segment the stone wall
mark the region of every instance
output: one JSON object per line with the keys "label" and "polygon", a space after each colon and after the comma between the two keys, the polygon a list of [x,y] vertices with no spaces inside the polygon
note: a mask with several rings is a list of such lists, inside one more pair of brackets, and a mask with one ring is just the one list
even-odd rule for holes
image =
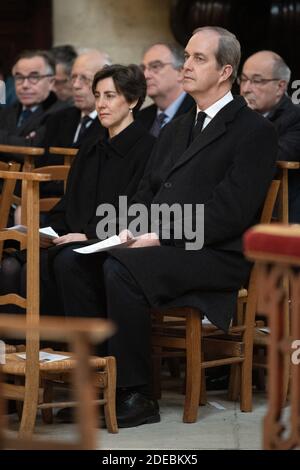
{"label": "stone wall", "polygon": [[113,61],[126,64],[132,62],[139,63],[144,49],[150,44],[157,41],[174,41],[169,24],[169,14],[172,0],[53,0],[53,31],[54,45],[70,43],[78,47],[94,47],[105,50],[111,57]]}

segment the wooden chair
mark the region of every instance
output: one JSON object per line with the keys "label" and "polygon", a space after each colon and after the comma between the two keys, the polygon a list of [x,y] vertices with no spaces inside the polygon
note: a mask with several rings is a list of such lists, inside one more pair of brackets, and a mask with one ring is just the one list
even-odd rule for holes
{"label": "wooden chair", "polygon": [[[186,385],[183,421],[189,423],[195,422],[197,418],[199,402],[204,403],[206,398],[200,393],[205,391],[204,379],[202,371],[206,368],[231,364],[235,366],[232,374],[229,395],[234,395],[235,385],[239,381],[240,405],[241,411],[252,411],[252,363],[253,341],[257,296],[257,269],[254,265],[251,274],[248,289],[240,289],[238,297],[238,309],[236,321],[226,334],[211,324],[207,325],[202,324],[201,313],[193,308],[159,309],[153,312],[153,333],[152,340],[154,356],[154,383],[156,395],[160,396],[160,366],[162,357],[186,357]],[[270,222],[279,188],[280,182],[274,179],[266,197],[261,217],[261,223]]]}
{"label": "wooden chair", "polygon": [[[40,167],[31,170],[31,173],[36,174],[46,174],[50,176],[50,181],[64,181],[64,189],[65,189],[69,171],[71,166],[65,165],[58,165],[56,166],[48,166]],[[26,201],[27,187],[22,188],[22,196],[20,197],[14,196],[13,200],[15,204],[21,208],[21,220],[22,224],[27,225],[26,206]],[[60,196],[52,196],[40,198],[39,203],[39,208],[40,212],[47,212],[51,210],[58,202],[60,200]],[[23,192],[25,190],[25,195]]]}
{"label": "wooden chair", "polygon": [[0,144],[0,154],[2,153],[10,156],[11,160],[14,160],[13,156],[22,156],[23,166],[22,168],[24,172],[28,172],[32,170],[35,166],[35,161],[37,157],[44,155],[44,149],[37,147],[22,146],[4,145]]}
{"label": "wooden chair", "polygon": [[[5,145],[0,145],[0,154],[2,153],[10,156],[11,160],[14,160],[14,156],[22,156],[23,162],[22,167],[22,171],[29,172],[33,170],[35,166],[35,161],[37,157],[44,155],[44,149],[37,147],[33,147]],[[22,224],[26,225],[27,216],[26,215],[26,203],[24,199],[24,209],[21,222]],[[22,193],[24,198],[26,197],[26,191],[27,181],[22,179]]]}
{"label": "wooden chair", "polygon": [[[55,368],[49,367],[50,363],[40,364],[38,359],[39,347],[39,337],[37,333],[39,326],[39,199],[39,181],[50,181],[50,176],[45,174],[18,172],[0,172],[0,178],[27,180],[27,206],[28,230],[26,234],[14,230],[6,231],[0,231],[0,241],[12,238],[27,246],[27,286],[26,299],[14,294],[5,295],[0,297],[0,305],[12,303],[26,309],[26,324],[28,328],[26,338],[26,354],[28,358],[25,364],[14,354],[6,356],[6,365],[2,366],[3,373],[16,377],[25,376],[25,386],[8,384],[4,389],[5,398],[16,399],[24,402],[21,424],[19,433],[22,438],[30,438],[33,432],[37,409],[41,409],[64,406],[64,403],[58,405],[47,401],[42,384],[43,376],[50,374],[58,375],[74,371],[76,364],[73,355],[67,352],[63,354],[72,358],[55,363]],[[99,403],[105,405],[106,424],[109,431],[117,433],[117,427],[115,411],[115,395],[116,377],[115,358],[104,358],[92,357],[88,360],[97,373],[95,379],[97,386],[104,388],[104,399]],[[102,322],[93,324],[93,320],[82,319],[82,328],[85,333],[90,326],[92,335],[93,328],[99,326]],[[49,319],[52,327],[59,319]],[[5,321],[5,316],[1,315],[0,322]],[[34,327],[35,334],[31,334]],[[77,327],[79,331],[80,320]],[[69,326],[71,332],[73,327]]]}
{"label": "wooden chair", "polygon": [[289,204],[288,191],[289,193],[288,176],[290,171],[299,170],[300,168],[300,163],[292,161],[277,161],[277,167],[279,170],[279,176],[281,183],[279,194],[279,216],[278,221],[284,223],[289,223]]}
{"label": "wooden chair", "polygon": [[[0,229],[7,227],[10,209],[12,204],[13,199],[13,195],[15,187],[16,180],[4,180],[2,190],[0,197]],[[12,171],[14,172],[20,170],[20,164],[12,162],[6,163],[0,161],[0,171]],[[0,260],[1,262],[3,249],[3,244],[4,243],[0,242]]]}
{"label": "wooden chair", "polygon": [[[107,358],[90,357],[90,345],[94,342],[101,342],[111,335],[114,329],[108,321],[104,320],[51,318],[45,316],[39,320],[30,315],[25,316],[17,315],[0,315],[0,333],[2,338],[8,336],[23,338],[26,330],[26,361],[20,358],[17,353],[6,354],[6,363],[0,367],[0,374],[21,377],[25,377],[25,385],[6,383],[0,383],[0,399],[9,397],[18,400],[24,400],[23,412],[20,430],[17,438],[12,438],[4,434],[4,422],[0,429],[0,448],[27,449],[54,449],[59,450],[92,449],[96,448],[97,409],[96,404],[105,404],[105,400],[95,400],[94,369],[110,367]],[[72,370],[74,377],[75,401],[57,404],[54,406],[78,406],[79,440],[72,444],[55,441],[46,441],[31,438],[37,409],[46,409],[54,403],[45,403],[43,399],[43,389],[39,385],[44,374],[58,374],[67,370]],[[67,341],[71,339],[73,353],[61,353],[69,355],[69,359],[52,362],[39,362],[39,336],[44,339]],[[5,410],[3,404],[0,404],[1,415],[2,421]],[[106,370],[106,376],[111,377],[112,370]]]}
{"label": "wooden chair", "polygon": [[[300,163],[293,161],[277,161],[277,165],[279,172],[278,176],[280,180],[280,185],[278,201],[278,222],[281,222],[285,224],[289,223],[289,173],[300,169]],[[264,390],[265,384],[265,374],[268,369],[267,355],[266,354],[269,341],[269,335],[266,330],[262,331],[261,328],[257,327],[254,333],[254,347],[253,368],[258,369],[259,374],[257,380],[260,388]],[[284,303],[283,316],[284,327],[287,335],[289,334],[290,326],[290,310],[288,290],[289,290],[289,280],[287,276],[282,282],[287,293]],[[283,401],[285,402],[287,398],[289,386],[290,366],[288,358],[285,358],[285,371],[283,383],[284,394],[283,395]]]}
{"label": "wooden chair", "polygon": [[50,147],[49,149],[49,153],[53,155],[59,155],[64,157],[64,165],[71,166],[72,163],[74,158],[77,154],[78,153],[78,149],[73,148],[55,147]]}
{"label": "wooden chair", "polygon": [[[28,147],[5,145],[0,145],[0,154],[2,153],[10,156],[13,161],[15,155],[21,155],[23,159],[22,171],[27,172],[34,172],[46,174],[46,173],[51,175],[51,180],[64,181],[64,191],[66,188],[66,183],[68,174],[73,158],[77,155],[78,149],[71,148],[53,147],[49,147],[49,153],[55,155],[60,155],[64,157],[64,165],[50,165],[35,169],[35,162],[38,157],[42,157],[45,153],[44,148],[32,147]],[[19,196],[14,196],[13,201],[17,206],[23,206],[20,218],[20,222],[24,225],[27,225],[26,202],[26,196],[27,192],[26,190],[27,182],[23,179],[21,188],[22,200]],[[49,197],[41,199],[40,212],[48,211],[59,201],[60,197]]]}
{"label": "wooden chair", "polygon": [[[300,387],[299,341],[300,337],[300,278],[299,274],[300,258],[300,230],[298,225],[275,225],[270,226],[262,225],[254,227],[245,234],[244,241],[246,255],[258,265],[258,310],[268,316],[270,329],[268,348],[268,409],[264,421],[264,449],[279,450],[291,449],[300,446],[300,409],[299,405]],[[290,364],[291,377],[290,382],[290,405],[291,409],[288,416],[283,411],[285,392],[284,386],[287,360]],[[291,305],[291,314],[290,329],[287,333],[283,319],[284,300],[290,297]],[[287,276],[290,282],[290,293],[282,281]]]}

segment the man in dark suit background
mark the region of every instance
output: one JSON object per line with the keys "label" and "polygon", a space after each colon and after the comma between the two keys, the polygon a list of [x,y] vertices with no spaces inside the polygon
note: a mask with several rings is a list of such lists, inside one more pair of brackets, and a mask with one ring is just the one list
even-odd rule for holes
{"label": "man in dark suit background", "polygon": [[152,134],[157,137],[161,128],[173,119],[189,111],[195,104],[191,96],[186,94],[182,85],[182,68],[184,61],[184,50],[180,46],[163,43],[157,43],[148,48],[145,52],[141,66],[144,71],[147,84],[147,94],[155,103],[140,111],[137,117]]}
{"label": "man in dark suit background", "polygon": [[[18,101],[13,105],[4,107],[0,111],[0,143],[14,145],[39,145],[44,137],[45,124],[50,115],[65,106],[65,105],[58,101],[56,95],[52,92],[54,81],[55,65],[51,56],[45,51],[33,50],[35,51],[26,51],[20,55],[13,68],[13,73]],[[23,160],[21,156],[17,158],[21,161]],[[6,158],[1,155],[1,159]]]}
{"label": "man in dark suit background", "polygon": [[70,105],[73,104],[73,93],[71,79],[71,74],[72,68],[74,61],[78,55],[75,49],[72,45],[59,45],[51,48],[50,52],[54,58],[55,62],[55,74],[54,91],[60,101],[66,101],[70,103]]}
{"label": "man in dark suit background", "polygon": [[[178,218],[155,216],[151,221],[154,230],[148,229],[126,249],[114,249],[104,263],[103,271],[107,305],[106,314],[118,327],[117,334],[108,341],[108,352],[117,358],[117,415],[119,427],[127,427],[159,421],[158,404],[151,399],[151,328],[150,307],[194,306],[219,327],[226,331],[235,312],[238,289],[247,282],[250,268],[242,253],[242,236],[245,230],[258,221],[262,205],[275,169],[277,142],[275,130],[267,120],[250,110],[242,97],[233,98],[230,90],[236,77],[240,58],[240,45],[234,35],[218,26],[198,29],[187,44],[183,78],[184,88],[197,102],[197,116],[194,109],[165,126],[161,133],[138,191],[132,202],[142,204],[150,210],[156,204],[168,206],[179,205],[182,212]],[[84,256],[74,254],[72,262],[67,263],[63,256],[58,255],[54,268],[67,315],[100,314],[97,300],[99,293],[94,275],[86,270]],[[204,239],[203,248],[195,235],[203,226],[203,220],[197,216],[199,205],[204,205]],[[119,234],[122,241],[131,237],[132,224]],[[86,297],[78,294],[86,289],[89,293]],[[189,216],[184,213],[186,206],[190,207]],[[102,269],[99,264],[99,287]],[[95,296],[90,287],[95,285]],[[74,288],[75,282],[82,286]],[[183,227],[182,233],[176,229]]]}
{"label": "man in dark suit background", "polygon": [[[277,132],[278,138],[278,160],[293,161],[300,161],[300,106],[293,104],[287,93],[287,88],[290,80],[291,72],[289,68],[282,58],[277,54],[271,51],[260,51],[250,56],[245,62],[239,79],[241,95],[245,98],[250,108],[260,113],[273,123]],[[289,174],[289,221],[293,223],[300,223],[300,170],[291,170]]]}

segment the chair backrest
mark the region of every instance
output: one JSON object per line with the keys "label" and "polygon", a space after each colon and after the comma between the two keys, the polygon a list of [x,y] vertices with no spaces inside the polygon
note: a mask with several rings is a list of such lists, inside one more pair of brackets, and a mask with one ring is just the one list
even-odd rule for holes
{"label": "chair backrest", "polygon": [[55,155],[60,155],[64,157],[64,165],[69,165],[70,167],[74,158],[77,154],[78,153],[78,149],[73,148],[55,147],[50,147],[49,149],[49,153]]}
{"label": "chair backrest", "polygon": [[[22,156],[24,162],[22,167],[22,171],[27,172],[31,172],[50,175],[52,181],[64,181],[64,192],[66,189],[66,184],[69,170],[74,158],[78,152],[78,149],[73,148],[53,147],[49,147],[49,153],[55,155],[60,155],[64,157],[64,165],[50,165],[43,167],[35,168],[35,161],[37,157],[42,157],[45,153],[44,148],[32,147],[28,147],[5,145],[0,145],[0,153],[10,155],[13,161],[14,156]],[[27,225],[27,205],[26,201],[27,187],[27,181],[22,179],[21,197],[14,195],[13,198],[13,203],[21,207],[21,212],[17,215],[23,225]],[[40,198],[40,212],[47,212],[53,208],[59,200],[60,197],[51,196],[51,197]],[[1,168],[4,170],[7,168]],[[10,186],[11,182],[8,183]]]}
{"label": "chair backrest", "polygon": [[277,167],[279,170],[279,176],[281,184],[280,188],[279,197],[279,201],[278,216],[279,222],[285,223],[289,223],[289,204],[288,195],[289,191],[288,178],[289,171],[298,170],[300,169],[300,163],[293,161],[277,161]]}
{"label": "chair backrest", "polygon": [[26,299],[14,294],[5,295],[0,297],[0,305],[14,303],[20,307],[25,308],[30,304],[29,315],[29,319],[34,320],[38,317],[39,301],[39,250],[35,249],[40,246],[39,233],[39,182],[50,181],[50,176],[46,174],[39,174],[22,172],[0,171],[0,178],[14,181],[19,180],[26,181],[27,185],[27,199],[26,197],[28,221],[27,233],[23,233],[13,230],[0,231],[0,242],[12,239],[17,241],[24,245],[26,242],[27,254],[27,288]]}
{"label": "chair backrest", "polygon": [[[15,188],[16,182],[14,179],[10,180],[5,179],[3,182],[2,190],[0,198],[0,229],[7,227],[9,214],[13,199],[13,193]],[[13,171],[15,172],[20,170],[20,164],[12,162],[7,163],[0,161],[0,171]],[[3,242],[0,242],[0,261],[2,258],[3,246]]]}
{"label": "chair backrest", "polygon": [[[0,197],[0,229],[7,227],[9,212],[12,202],[13,194],[16,182],[16,180],[8,180],[4,179],[2,189]],[[13,162],[7,163],[0,161],[0,171],[13,171],[15,172],[20,170],[20,164]]]}
{"label": "chair backrest", "polygon": [[[30,171],[34,174],[46,174],[50,176],[50,181],[64,181],[64,189],[66,188],[66,184],[70,167],[69,165],[58,165],[54,166],[49,166],[39,167]],[[60,199],[60,196],[52,196],[40,198],[39,203],[39,208],[40,212],[47,212],[51,210],[57,203]],[[25,206],[25,214],[26,212],[26,186],[24,189],[25,194],[22,193],[22,198],[14,195],[13,200],[15,204],[21,206],[22,224],[27,225],[26,219],[23,215]]]}
{"label": "chair backrest", "polygon": [[[45,153],[43,148],[36,147],[22,146],[4,145],[0,145],[0,154],[9,155],[10,159],[20,161],[20,155],[22,158],[22,172],[29,172],[33,170],[35,166],[35,162],[36,158],[41,157]],[[26,207],[27,207],[25,198],[23,204],[22,218],[22,222],[25,226],[27,222]],[[22,180],[21,184],[22,186],[22,198],[27,196],[26,195],[27,180]],[[13,202],[20,205],[21,198],[14,198]]]}
{"label": "chair backrest", "polygon": [[260,223],[265,223],[263,224],[269,223],[271,222],[272,216],[279,191],[281,183],[280,180],[272,180],[265,199],[260,219]]}
{"label": "chair backrest", "polygon": [[40,156],[44,155],[44,149],[37,147],[5,145],[0,144],[0,154],[9,155],[11,160],[15,160],[19,161],[18,157],[22,156],[22,164],[23,162],[22,170],[27,172],[32,170],[35,165],[35,159]]}

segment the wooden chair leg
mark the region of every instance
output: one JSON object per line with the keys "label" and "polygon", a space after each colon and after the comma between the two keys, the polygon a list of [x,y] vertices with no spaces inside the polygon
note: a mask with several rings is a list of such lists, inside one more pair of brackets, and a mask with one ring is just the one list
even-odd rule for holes
{"label": "wooden chair leg", "polygon": [[[51,403],[53,400],[53,384],[52,382],[47,380],[43,380],[42,382],[43,394],[43,402],[46,403]],[[53,410],[52,408],[48,408],[46,409],[42,409],[41,411],[42,417],[42,421],[47,424],[52,424],[53,422]]]}
{"label": "wooden chair leg", "polygon": [[33,433],[36,420],[37,408],[38,403],[39,385],[39,371],[37,370],[32,372],[32,377],[26,377],[25,388],[25,395],[22,416],[19,431],[19,439],[31,439]]}
{"label": "wooden chair leg", "polygon": [[[258,367],[255,372],[256,372],[255,379],[256,377],[256,389],[260,391],[265,391],[266,389],[266,371],[264,367]],[[266,362],[266,356],[267,352],[266,351],[266,347],[260,347],[262,348],[257,348],[257,357],[263,362],[261,363]]]}
{"label": "wooden chair leg", "polygon": [[202,368],[201,371],[201,388],[199,404],[202,406],[206,405],[207,403],[206,385],[205,369]]}
{"label": "wooden chair leg", "polygon": [[[240,410],[244,412],[252,412],[252,360],[247,362],[245,359],[241,366],[241,384],[240,391],[241,389],[240,398]],[[249,363],[250,362],[250,366]]]}
{"label": "wooden chair leg", "polygon": [[228,393],[228,399],[232,401],[237,401],[239,397],[240,393],[241,383],[241,375],[240,373],[241,369],[239,364],[232,364],[230,368],[229,386]]}
{"label": "wooden chair leg", "polygon": [[[19,419],[21,422],[23,410],[23,402],[18,400],[17,402],[16,400],[16,411]],[[24,377],[22,376],[16,376],[15,375],[14,380],[15,385],[20,385],[24,386]]]}
{"label": "wooden chair leg", "polygon": [[286,402],[288,398],[288,395],[290,383],[290,374],[291,370],[290,365],[290,357],[287,355],[284,360],[284,364],[283,381],[283,385],[282,406],[285,406]]}
{"label": "wooden chair leg", "polygon": [[152,366],[153,370],[152,369],[153,379],[152,387],[154,398],[156,399],[160,399],[162,394],[161,389],[162,389],[161,385],[162,361],[162,348],[160,347],[156,347],[156,345],[153,349],[153,353],[154,357],[152,362]]}
{"label": "wooden chair leg", "polygon": [[118,427],[116,415],[116,362],[114,357],[106,357],[106,369],[105,369],[107,376],[107,384],[103,391],[104,399],[106,400],[106,404],[104,406],[104,414],[107,428],[108,432],[113,433],[118,433]]}
{"label": "wooden chair leg", "polygon": [[186,324],[186,390],[183,419],[183,422],[192,423],[197,420],[201,386],[201,319],[198,311],[191,309],[187,315]]}

